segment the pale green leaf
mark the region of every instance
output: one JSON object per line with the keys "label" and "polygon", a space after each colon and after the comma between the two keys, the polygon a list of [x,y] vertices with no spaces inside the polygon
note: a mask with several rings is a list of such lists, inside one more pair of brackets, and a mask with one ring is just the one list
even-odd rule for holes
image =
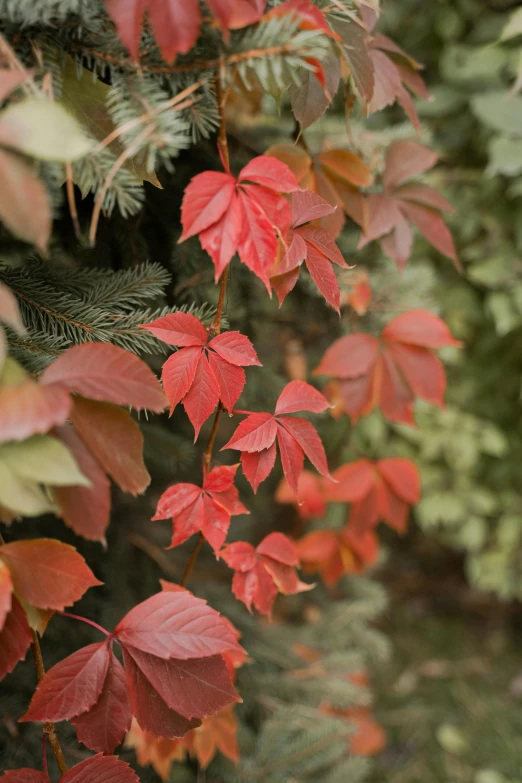
{"label": "pale green leaf", "polygon": [[38,483],[23,479],[14,472],[0,457],[0,505],[11,511],[24,516],[37,516],[54,510],[54,506],[41,488]]}
{"label": "pale green leaf", "polygon": [[94,147],[94,141],[87,136],[78,122],[62,106],[49,100],[34,98],[28,98],[23,101],[10,105],[0,113],[0,143],[14,148],[26,154],[41,160],[63,162],[74,161],[86,155]]}
{"label": "pale green leaf", "polygon": [[500,41],[506,41],[522,34],[522,8],[518,8],[511,14],[509,19],[502,31]]}
{"label": "pale green leaf", "polygon": [[486,173],[493,176],[500,174],[507,176],[516,176],[522,172],[522,139],[514,139],[504,136],[496,136],[490,141],[489,148],[489,161]]}
{"label": "pale green leaf", "polygon": [[75,460],[72,455],[63,443],[55,438],[47,435],[35,435],[23,441],[4,444],[0,449],[0,460],[10,468],[19,478],[55,486],[90,486],[90,483],[80,471]]}
{"label": "pale green leaf", "polygon": [[471,107],[476,116],[487,126],[505,133],[518,136],[522,136],[522,96],[512,96],[505,92],[489,92],[484,94],[474,96],[471,100]]}

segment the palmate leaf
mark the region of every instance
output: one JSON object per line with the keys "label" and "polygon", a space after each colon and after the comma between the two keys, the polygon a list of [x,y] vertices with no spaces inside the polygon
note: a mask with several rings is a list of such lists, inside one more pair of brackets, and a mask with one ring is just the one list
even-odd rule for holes
{"label": "palmate leaf", "polygon": [[[71,768],[60,778],[58,783],[95,783],[102,780],[107,783],[139,783],[139,779],[129,765],[116,757],[99,754],[93,757],[88,758]],[[51,783],[49,776],[45,773],[25,768],[27,769],[9,770],[3,773],[2,780],[6,783]]]}

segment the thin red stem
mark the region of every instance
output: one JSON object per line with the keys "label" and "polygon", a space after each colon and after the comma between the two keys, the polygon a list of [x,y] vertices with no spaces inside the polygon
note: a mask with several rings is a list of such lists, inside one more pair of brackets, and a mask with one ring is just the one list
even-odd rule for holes
{"label": "thin red stem", "polygon": [[[55,730],[54,723],[48,722],[44,724],[43,730],[44,734],[48,739],[56,759],[59,768],[62,775],[66,773],[68,768]],[[32,651],[37,673],[38,683],[42,681],[45,675],[45,669],[37,632],[32,629]]]}
{"label": "thin red stem", "polygon": [[112,634],[95,622],[91,620],[71,613],[58,611],[55,614],[82,622],[91,626],[95,628],[109,638]]}

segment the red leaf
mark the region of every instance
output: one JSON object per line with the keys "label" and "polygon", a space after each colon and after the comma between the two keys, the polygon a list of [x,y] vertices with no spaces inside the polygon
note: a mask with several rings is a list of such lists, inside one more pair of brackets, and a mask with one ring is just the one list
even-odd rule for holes
{"label": "red leaf", "polygon": [[368,242],[381,237],[392,231],[402,219],[402,215],[397,201],[384,194],[375,193],[368,196],[366,200],[366,226],[359,242],[358,249],[364,247]]}
{"label": "red leaf", "polygon": [[209,352],[208,359],[210,366],[218,385],[220,398],[225,408],[228,412],[232,411],[240,396],[243,390],[246,380],[245,371],[240,367],[236,366],[221,358],[221,356],[214,353]]}
{"label": "red leaf", "polygon": [[254,453],[242,452],[241,457],[241,461],[243,472],[253,489],[255,494],[259,486],[268,476],[274,467],[276,456],[276,447],[275,442],[268,448]]}
{"label": "red leaf", "polygon": [[407,141],[396,141],[389,146],[386,154],[384,180],[384,185],[386,189],[394,188],[422,173],[432,168],[438,160],[438,155],[431,150],[415,142]]}
{"label": "red leaf", "polygon": [[127,763],[113,756],[96,755],[88,758],[68,770],[60,779],[59,783],[140,783],[137,776]]}
{"label": "red leaf", "polygon": [[194,382],[199,362],[202,356],[202,350],[198,347],[191,347],[191,348],[180,350],[170,356],[163,365],[162,374],[162,381],[165,393],[170,404],[170,415],[180,401],[183,399],[190,389]]}
{"label": "red leaf", "polygon": [[71,721],[75,726],[79,741],[94,751],[109,754],[113,753],[115,748],[121,743],[126,733],[130,727],[132,716],[124,668],[112,653],[102,691],[95,704],[91,709],[76,717]]}
{"label": "red leaf", "polygon": [[400,203],[402,209],[431,245],[438,251],[452,260],[458,265],[459,263],[453,240],[450,232],[439,213],[433,209],[426,207],[422,205],[404,201]]}
{"label": "red leaf", "polygon": [[247,195],[242,191],[239,195],[242,211],[242,231],[238,247],[238,251],[241,261],[264,282],[266,288],[270,293],[270,287],[268,275],[276,257],[277,249],[277,242],[275,232],[269,219]]}
{"label": "red leaf", "polygon": [[13,586],[12,581],[8,567],[0,560],[0,632],[3,627],[7,616],[11,610],[12,606],[12,600]]}
{"label": "red leaf", "polygon": [[217,556],[227,536],[230,525],[230,515],[226,509],[211,498],[206,496],[203,498],[204,518],[201,528],[203,535],[213,549]]}
{"label": "red leaf", "polygon": [[205,514],[204,497],[201,493],[193,504],[180,513],[173,514],[173,536],[169,548],[174,548],[182,544],[198,531],[202,531],[205,520]]}
{"label": "red leaf", "polygon": [[230,331],[219,334],[210,341],[209,345],[222,359],[231,364],[239,366],[263,366],[259,361],[253,345],[247,337],[235,331]]}
{"label": "red leaf", "polygon": [[50,783],[50,779],[47,774],[33,769],[25,768],[13,770],[6,770],[2,776],[3,783]]}
{"label": "red leaf", "polygon": [[181,483],[172,486],[167,489],[160,498],[157,505],[156,513],[152,520],[163,520],[180,513],[193,504],[197,499],[201,492],[201,488],[192,484],[185,484]]}
{"label": "red leaf", "polygon": [[183,233],[179,241],[181,242],[207,229],[218,221],[225,213],[232,199],[236,185],[234,178],[230,174],[221,172],[207,171],[195,176],[185,190],[182,204],[181,219],[183,227]]}
{"label": "red leaf", "polygon": [[381,248],[385,254],[392,258],[396,263],[400,271],[402,272],[410,255],[413,242],[413,236],[412,231],[407,221],[401,216],[392,232],[380,239]]}
{"label": "red leaf", "polygon": [[156,736],[171,739],[182,737],[190,730],[200,725],[200,720],[189,721],[178,713],[170,709],[134,661],[130,654],[123,647],[123,655],[132,711],[142,729],[151,733]]}
{"label": "red leaf", "polygon": [[52,226],[52,212],[47,191],[43,183],[38,177],[31,166],[20,158],[2,149],[0,153],[0,219],[10,231],[19,238],[36,246],[41,252],[45,252],[50,237]]}
{"label": "red leaf", "polygon": [[18,376],[14,379],[6,378],[7,361],[4,365],[0,388],[0,408],[2,415],[0,422],[0,442],[24,440],[34,434],[41,434],[46,433],[55,426],[64,423],[68,417],[72,403],[71,397],[67,390],[57,385],[44,386],[22,376]]}
{"label": "red leaf", "polygon": [[147,408],[159,414],[166,406],[166,400],[155,376],[147,365],[134,354],[113,345],[101,343],[85,343],[68,349],[57,358],[44,372],[41,377],[41,382],[45,384],[58,383],[70,391],[89,398],[134,407],[139,410]]}
{"label": "red leaf", "polygon": [[261,451],[268,448],[274,443],[277,431],[276,423],[274,418],[271,414],[265,413],[255,413],[250,415],[244,421],[240,423],[232,437],[222,449],[233,448],[240,451],[254,452]]}
{"label": "red leaf", "polygon": [[0,546],[0,557],[9,567],[15,591],[24,600],[42,609],[50,609],[62,612],[65,607],[80,599],[89,587],[102,584],[93,574],[75,548],[53,539],[21,540]]}
{"label": "red leaf", "polygon": [[297,493],[298,489],[298,480],[303,468],[304,458],[303,450],[293,437],[282,426],[278,426],[277,436],[283,471],[285,476],[292,489]]}
{"label": "red leaf", "polygon": [[417,466],[410,460],[403,458],[389,458],[379,460],[377,464],[377,468],[386,481],[390,486],[395,494],[410,505],[418,503],[420,499],[421,491],[420,475]]}
{"label": "red leaf", "polygon": [[332,206],[326,201],[318,195],[310,190],[302,190],[293,194],[292,199],[292,226],[296,228],[313,220],[319,219],[335,212],[336,208]]}
{"label": "red leaf", "polygon": [[237,465],[232,466],[220,466],[216,467],[209,472],[204,479],[203,488],[206,491],[210,493],[220,493],[225,492],[233,487],[235,476],[237,472]]}
{"label": "red leaf", "polygon": [[301,418],[288,417],[279,421],[283,426],[293,437],[302,449],[309,460],[320,473],[329,478],[330,476],[323,444],[316,430],[310,422]]}
{"label": "red leaf", "polygon": [[316,251],[312,246],[308,245],[308,251],[306,261],[307,268],[318,289],[324,297],[327,303],[331,305],[339,314],[340,311],[340,294],[336,276],[333,270],[330,262],[323,254]]}
{"label": "red leaf", "polygon": [[261,543],[257,546],[256,551],[258,555],[262,555],[273,559],[288,566],[299,566],[299,560],[295,544],[288,537],[281,533],[277,532],[273,532],[265,537]]}
{"label": "red leaf", "polygon": [[135,663],[170,709],[189,719],[199,719],[216,712],[229,704],[240,700],[232,684],[226,664],[220,654],[201,659],[191,660],[178,660],[172,659],[167,661],[129,646],[124,649],[133,658]]}
{"label": "red leaf", "polygon": [[314,372],[313,375],[328,375],[339,378],[354,378],[367,373],[374,364],[376,360],[379,348],[379,341],[371,335],[361,333],[348,335],[335,341],[326,352],[322,359],[320,364]]}
{"label": "red leaf", "polygon": [[373,468],[371,462],[366,459],[362,459],[355,462],[343,465],[333,473],[333,477],[337,480],[337,484],[332,484],[328,486],[327,495],[328,500],[332,501],[352,503],[367,495],[371,489],[375,481]]}
{"label": "red leaf", "polygon": [[277,490],[275,498],[278,503],[295,505],[299,516],[303,519],[311,519],[323,517],[326,512],[326,494],[324,488],[325,482],[316,474],[304,469],[298,481],[298,490],[297,494],[292,491],[288,483],[285,479],[282,480]]}
{"label": "red leaf", "polygon": [[378,366],[380,370],[380,378],[378,403],[384,416],[394,421],[414,425],[413,410],[414,396],[412,391],[398,367],[389,353],[383,353],[379,359]]}
{"label": "red leaf", "polygon": [[215,278],[216,284],[223,271],[230,262],[237,251],[242,231],[242,221],[243,213],[240,201],[235,190],[226,211],[218,221],[200,233],[199,237],[202,248],[211,256],[215,266]]}
{"label": "red leaf", "polygon": [[286,297],[294,288],[299,277],[299,267],[297,266],[296,268],[284,274],[272,276],[271,279],[272,288],[276,293],[280,308]]}
{"label": "red leaf", "polygon": [[89,540],[105,542],[105,532],[109,523],[111,501],[110,482],[96,460],[91,454],[73,427],[65,425],[57,429],[57,435],[72,453],[82,474],[89,480],[91,487],[54,487],[54,495],[60,508],[60,512],[66,524],[77,534]]}
{"label": "red leaf", "polygon": [[247,194],[250,199],[269,221],[272,227],[276,228],[280,235],[284,236],[290,228],[291,222],[291,208],[289,202],[277,192],[262,186],[253,184],[242,184],[241,188],[243,192]]}
{"label": "red leaf", "polygon": [[362,187],[368,187],[372,184],[373,180],[371,169],[356,155],[348,150],[340,149],[336,149],[323,152],[316,157],[316,161],[326,168],[336,176],[354,185]]}
{"label": "red leaf", "polygon": [[55,722],[72,718],[91,709],[97,702],[103,688],[110,660],[110,652],[106,641],[84,647],[53,666],[39,683],[26,713],[19,721],[23,722],[32,721]]}
{"label": "red leaf", "polygon": [[440,193],[429,186],[421,183],[411,183],[394,190],[394,197],[402,200],[411,201],[439,210],[444,211],[455,212],[454,207]]}
{"label": "red leaf", "polygon": [[230,568],[241,572],[245,572],[253,569],[256,563],[256,551],[250,543],[239,541],[230,545],[221,551],[221,555],[223,559]]}
{"label": "red leaf", "polygon": [[183,659],[207,657],[230,650],[242,650],[226,623],[216,611],[207,606],[206,602],[186,592],[181,593],[161,592],[134,607],[119,623],[114,633],[123,643],[165,659],[173,657]]}
{"label": "red leaf", "polygon": [[12,602],[12,607],[5,620],[3,627],[0,631],[0,681],[7,674],[13,671],[17,663],[25,658],[28,649],[32,641],[32,635],[26,617],[25,613],[17,599],[13,595]]}
{"label": "red leaf", "polygon": [[270,615],[278,590],[274,581],[262,563],[256,563],[254,569],[246,573],[235,572],[232,583],[232,590],[235,597],[244,603],[250,612],[252,603],[258,611],[263,614]]}
{"label": "red leaf", "polygon": [[103,468],[122,490],[135,496],[144,492],[151,480],[143,461],[143,436],[138,425],[132,418],[129,412],[109,403],[97,402],[76,397],[73,406],[71,420],[84,442]]}
{"label": "red leaf", "polygon": [[206,343],[207,337],[207,332],[201,321],[191,314],[178,312],[161,317],[150,323],[141,325],[141,328],[145,329],[150,332],[160,340],[167,344],[179,347],[188,346],[202,346]]}
{"label": "red leaf", "polygon": [[329,406],[329,402],[322,394],[307,383],[302,381],[297,380],[289,382],[281,393],[278,399],[275,410],[275,415],[287,414],[292,412],[307,411],[318,413],[325,411]]}
{"label": "red leaf", "polygon": [[384,339],[429,348],[439,348],[447,346],[461,347],[461,343],[453,338],[449,329],[442,319],[424,309],[414,309],[401,314],[388,323],[381,334]]}
{"label": "red leaf", "polygon": [[331,234],[323,228],[308,226],[300,229],[300,235],[308,244],[313,246],[318,251],[332,262],[343,268],[348,269],[349,267],[337,246],[333,240]]}
{"label": "red leaf", "polygon": [[420,347],[398,343],[390,345],[389,352],[404,376],[414,395],[440,407],[443,407],[446,385],[446,378],[443,366],[438,358],[430,352]]}
{"label": "red leaf", "polygon": [[195,431],[194,443],[197,439],[201,426],[213,412],[219,401],[219,385],[206,356],[202,355],[197,367],[193,383],[189,391],[183,399],[182,403]]}
{"label": "red leaf", "polygon": [[239,175],[239,182],[248,181],[267,187],[280,193],[287,193],[301,190],[300,189],[294,174],[286,164],[274,158],[263,155],[252,159],[241,171]]}
{"label": "red leaf", "polygon": [[269,12],[266,16],[269,18],[283,16],[296,16],[299,20],[299,28],[303,30],[315,30],[320,31],[333,38],[340,41],[340,37],[330,28],[322,11],[309,0],[286,0]]}

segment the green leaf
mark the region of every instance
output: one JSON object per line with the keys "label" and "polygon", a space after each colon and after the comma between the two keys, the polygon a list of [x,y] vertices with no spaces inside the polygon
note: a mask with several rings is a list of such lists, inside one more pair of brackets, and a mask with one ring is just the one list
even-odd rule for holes
{"label": "green leaf", "polygon": [[486,173],[491,176],[502,174],[508,176],[516,176],[522,172],[522,139],[514,139],[503,136],[494,136],[489,143],[489,161]]}
{"label": "green leaf", "polygon": [[75,460],[72,455],[63,443],[55,438],[47,435],[35,435],[21,442],[4,444],[0,449],[0,460],[7,465],[19,478],[55,486],[90,486],[90,483],[80,471]]}
{"label": "green leaf", "polygon": [[495,328],[498,335],[502,336],[517,328],[520,323],[520,316],[511,297],[508,293],[500,292],[494,292],[489,295],[486,300],[486,307],[492,317],[495,324]]}
{"label": "green leaf", "polygon": [[509,19],[502,31],[500,38],[500,41],[504,41],[509,40],[522,34],[522,8],[518,8],[511,14]]}
{"label": "green leaf", "polygon": [[441,725],[437,728],[436,735],[437,740],[443,749],[447,752],[454,754],[460,754],[466,749],[468,742],[462,731],[455,726],[447,723]]}
{"label": "green leaf", "polygon": [[476,116],[487,126],[505,133],[517,136],[522,136],[522,96],[511,96],[505,92],[490,92],[488,93],[474,96],[471,100],[471,107]]}
{"label": "green leaf", "polygon": [[0,115],[0,143],[18,150],[37,159],[60,162],[74,161],[86,155],[94,147],[94,141],[86,136],[81,126],[62,106],[49,100],[34,98],[29,98],[21,102],[9,105]]}
{"label": "green leaf", "polygon": [[38,483],[22,479],[0,457],[0,505],[17,514],[28,516],[37,516],[54,510],[54,506],[41,488]]}

